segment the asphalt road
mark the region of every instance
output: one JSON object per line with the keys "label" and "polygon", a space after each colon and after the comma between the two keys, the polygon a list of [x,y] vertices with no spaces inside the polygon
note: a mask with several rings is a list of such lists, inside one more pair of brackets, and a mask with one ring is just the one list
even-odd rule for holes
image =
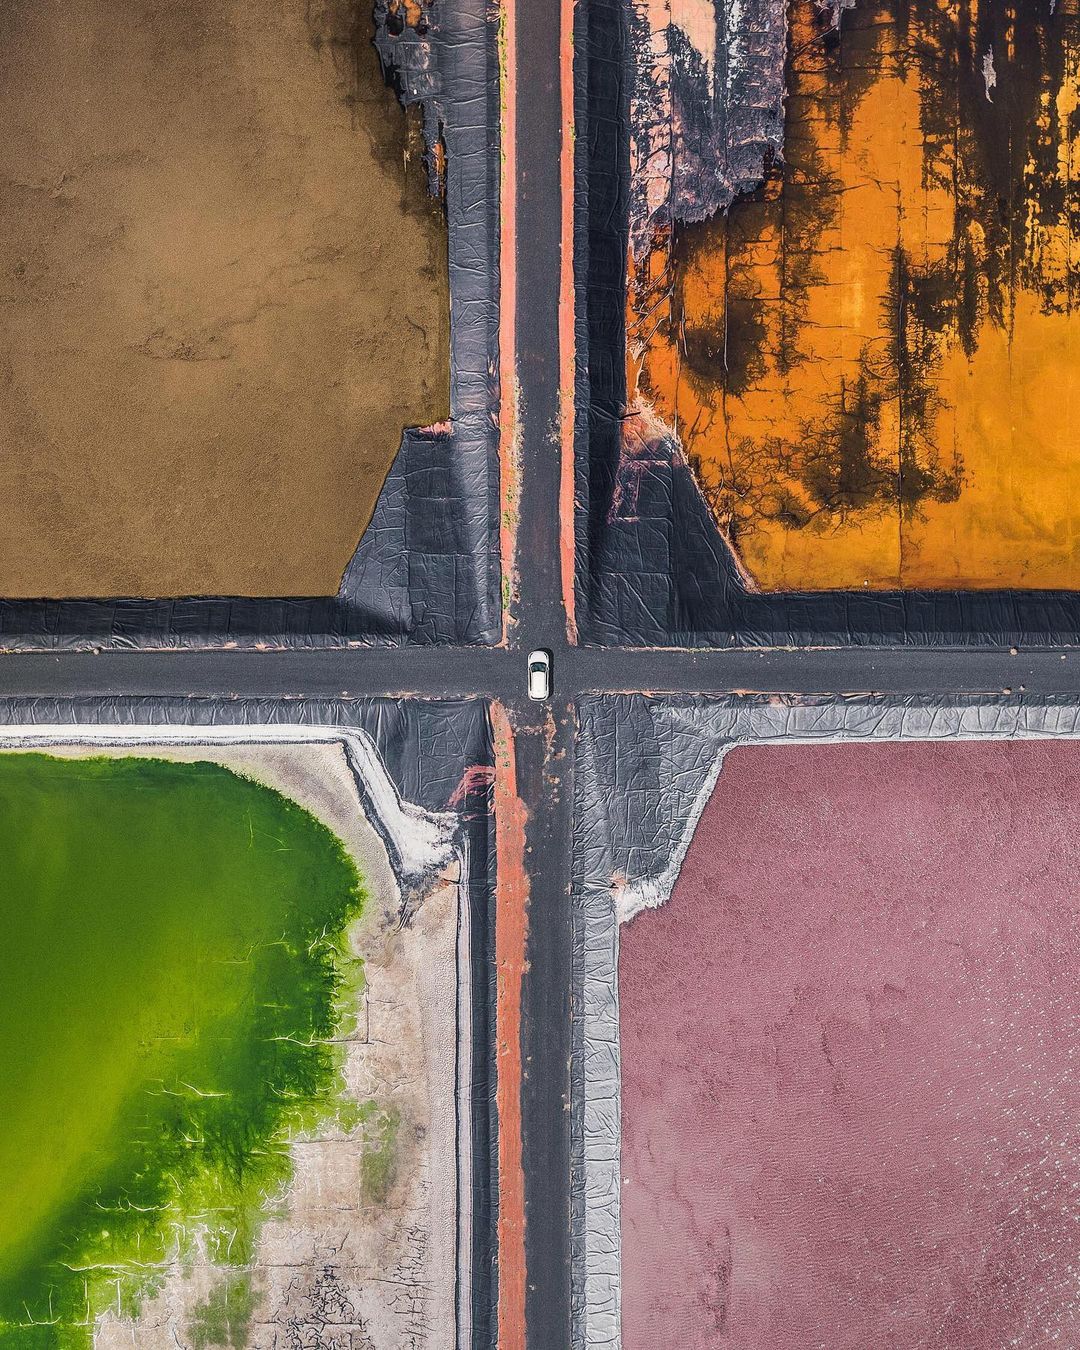
{"label": "asphalt road", "polygon": [[[944,692],[1080,693],[1080,654],[897,651],[725,652],[578,650],[567,646],[559,567],[558,349],[560,96],[559,91],[559,5],[551,1],[518,7],[517,86],[523,100],[518,142],[517,368],[522,402],[522,478],[518,561],[520,593],[507,650],[355,649],[341,651],[15,654],[0,657],[0,696],[132,694],[288,696],[475,695],[502,700],[516,728],[519,789],[528,811],[526,860],[530,879],[528,968],[523,1001],[523,1123],[526,1176],[527,1325],[530,1350],[562,1350],[569,1342],[570,819],[574,698],[583,692],[636,690],[717,693],[736,691],[931,693]],[[540,645],[554,653],[554,693],[549,707],[525,699],[525,652]]]}

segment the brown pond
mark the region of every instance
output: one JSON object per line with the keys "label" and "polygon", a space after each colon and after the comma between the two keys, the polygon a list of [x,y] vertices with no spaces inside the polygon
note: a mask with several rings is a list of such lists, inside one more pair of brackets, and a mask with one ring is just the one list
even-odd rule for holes
{"label": "brown pond", "polygon": [[336,591],[407,426],[432,424],[448,416],[449,344],[447,242],[441,204],[427,198],[417,127],[384,84],[371,40],[370,4],[237,0],[9,0],[0,19],[0,594],[10,597],[217,594],[324,595]]}

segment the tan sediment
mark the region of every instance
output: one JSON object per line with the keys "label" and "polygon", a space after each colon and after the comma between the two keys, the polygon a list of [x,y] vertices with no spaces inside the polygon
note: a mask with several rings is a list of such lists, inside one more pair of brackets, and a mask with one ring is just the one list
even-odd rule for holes
{"label": "tan sediment", "polygon": [[10,0],[0,23],[0,445],[0,595],[16,596],[332,595],[359,540],[406,426],[434,424],[448,416],[449,320],[446,230],[441,205],[427,198],[417,121],[384,85],[371,39],[371,0],[183,0],[178,7],[159,0]]}
{"label": "tan sediment", "polygon": [[[347,1346],[415,1345],[426,1350],[452,1350],[456,1343],[455,1292],[457,1265],[457,1122],[455,1102],[458,878],[456,864],[432,886],[406,929],[399,924],[400,893],[383,845],[363,810],[351,770],[340,743],[131,744],[103,746],[86,742],[47,746],[49,754],[67,757],[108,754],[218,763],[296,800],[336,832],[358,866],[369,898],[364,912],[351,933],[352,950],[364,960],[365,981],[357,1012],[357,1028],[345,1041],[345,1077],[349,1099],[396,1110],[398,1121],[391,1187],[379,1200],[364,1193],[362,1160],[373,1143],[364,1126],[345,1132],[331,1125],[292,1144],[294,1179],[260,1232],[251,1274],[256,1297],[248,1350],[270,1350],[281,1344],[293,1319],[300,1334],[317,1326],[329,1269],[333,1295],[346,1299],[324,1330]],[[98,1327],[97,1350],[175,1350],[177,1343],[189,1345],[192,1315],[228,1274],[222,1267],[198,1259],[189,1267],[169,1267],[159,1294],[144,1303],[137,1317],[109,1317]]]}

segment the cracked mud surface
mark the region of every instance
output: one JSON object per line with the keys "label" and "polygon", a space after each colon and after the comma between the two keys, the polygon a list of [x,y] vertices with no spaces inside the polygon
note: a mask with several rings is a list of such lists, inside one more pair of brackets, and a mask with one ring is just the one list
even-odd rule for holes
{"label": "cracked mud surface", "polygon": [[622,926],[619,961],[623,1101],[622,1188],[622,1344],[628,1350],[664,1344],[845,1350],[877,1345],[990,1348],[1075,1342],[1080,1324],[1074,1272],[1080,1256],[1080,1077],[1080,907],[1076,891],[1080,749],[1067,741],[741,747],[728,755],[669,902]]}
{"label": "cracked mud surface", "polygon": [[441,205],[426,198],[418,126],[384,85],[372,45],[370,3],[279,0],[268,7],[248,0],[124,0],[120,5],[14,0],[0,17],[0,314],[0,596],[333,595],[362,534],[405,427],[431,425],[448,416],[449,316],[446,234]]}

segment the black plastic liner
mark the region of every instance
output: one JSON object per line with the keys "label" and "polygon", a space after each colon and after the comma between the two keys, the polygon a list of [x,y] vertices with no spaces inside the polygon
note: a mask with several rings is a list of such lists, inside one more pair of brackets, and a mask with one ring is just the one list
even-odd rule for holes
{"label": "black plastic liner", "polygon": [[404,103],[422,103],[426,133],[445,145],[451,312],[451,433],[441,435],[407,429],[366,530],[334,596],[302,598],[199,597],[171,599],[100,599],[0,600],[0,650],[74,650],[107,647],[174,649],[229,646],[292,648],[384,644],[496,644],[502,632],[498,538],[499,486],[498,431],[498,271],[500,147],[499,67],[495,18],[487,0],[436,0],[431,33],[421,42],[409,27],[397,37],[386,30],[386,0],[375,0],[376,44],[385,69]]}
{"label": "black plastic liner", "polygon": [[576,363],[576,612],[579,635],[585,644],[664,647],[905,646],[953,648],[1006,646],[1047,647],[1080,643],[1080,592],[1014,590],[778,593],[749,594],[681,451],[671,443],[661,457],[634,466],[633,514],[624,511],[618,480],[621,424],[626,411],[625,324],[629,189],[629,108],[633,79],[629,48],[630,0],[585,0],[577,7],[575,33],[575,253],[577,358]]}
{"label": "black plastic liner", "polygon": [[[46,697],[0,700],[0,727],[39,726],[70,728],[74,738],[86,726],[250,727],[253,731],[281,724],[363,731],[369,736],[402,800],[432,812],[453,812],[457,818],[456,843],[465,860],[470,930],[472,1035],[471,1076],[471,1290],[459,1289],[459,1297],[467,1298],[472,1350],[484,1350],[497,1344],[497,1296],[498,1125],[496,1107],[495,1005],[495,833],[491,786],[495,752],[485,703],[470,699],[431,701],[408,698],[347,701],[322,699],[275,700],[123,696],[70,698]],[[395,871],[401,871],[392,840],[383,835]],[[370,822],[381,833],[378,812],[372,808]]]}

